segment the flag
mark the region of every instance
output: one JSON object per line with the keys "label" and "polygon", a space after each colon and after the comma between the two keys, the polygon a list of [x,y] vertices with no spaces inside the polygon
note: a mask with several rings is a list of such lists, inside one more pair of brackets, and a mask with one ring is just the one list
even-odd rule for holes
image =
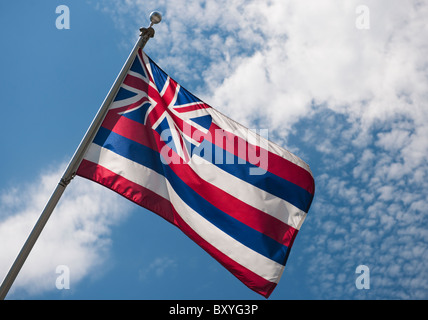
{"label": "flag", "polygon": [[270,295],[281,277],[294,240],[307,214],[314,195],[314,180],[308,165],[296,156],[263,137],[266,132],[257,133],[244,127],[203,102],[172,79],[151,59],[140,48],[95,137],[77,171],[77,175],[87,178],[115,191],[135,203],[157,214],[177,227],[252,290],[266,297]]}

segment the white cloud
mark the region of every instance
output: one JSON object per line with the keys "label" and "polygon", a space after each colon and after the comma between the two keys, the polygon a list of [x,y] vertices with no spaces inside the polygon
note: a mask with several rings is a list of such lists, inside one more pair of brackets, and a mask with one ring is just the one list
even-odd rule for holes
{"label": "white cloud", "polygon": [[[119,223],[125,218],[130,209],[129,203],[111,191],[95,183],[79,178],[75,178],[66,190],[59,203],[46,225],[12,287],[9,295],[13,297],[13,292],[25,292],[29,294],[36,294],[48,291],[56,290],[55,282],[58,275],[55,268],[59,265],[65,265],[70,269],[71,279],[71,288],[85,277],[90,276],[93,270],[107,260],[111,242],[110,236],[111,227]],[[26,185],[16,185],[9,191],[2,191],[0,197],[0,207],[2,214],[0,222],[0,253],[0,278],[3,279],[31,231],[43,208],[61,175],[62,171],[55,170],[43,173],[36,181]]]}

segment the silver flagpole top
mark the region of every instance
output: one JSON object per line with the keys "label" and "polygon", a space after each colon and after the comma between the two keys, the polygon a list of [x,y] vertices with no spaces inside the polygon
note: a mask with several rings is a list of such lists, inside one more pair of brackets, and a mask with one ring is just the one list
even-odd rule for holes
{"label": "silver flagpole top", "polygon": [[149,27],[147,28],[140,28],[140,38],[139,48],[143,48],[149,39],[154,37],[155,32],[153,28],[151,27],[155,24],[158,24],[162,19],[162,14],[156,11],[152,11],[150,15],[150,20],[151,22]]}

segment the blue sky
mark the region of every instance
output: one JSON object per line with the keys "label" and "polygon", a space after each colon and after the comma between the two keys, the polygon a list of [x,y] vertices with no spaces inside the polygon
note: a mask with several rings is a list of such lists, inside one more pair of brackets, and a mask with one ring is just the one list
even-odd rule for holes
{"label": "blue sky", "polygon": [[[0,171],[0,280],[4,277],[40,213],[138,37],[138,28],[149,24],[149,13],[156,9],[164,14],[145,50],[161,67],[182,85],[212,106],[250,128],[269,130],[269,138],[299,156],[310,165],[316,181],[315,199],[293,247],[283,276],[270,299],[428,299],[427,204],[428,182],[428,90],[428,27],[426,23],[428,5],[422,2],[374,0],[362,7],[359,1],[273,1],[130,0],[126,1],[16,1],[0,3],[0,33],[2,39],[0,89],[3,117],[0,133],[2,156]],[[121,198],[113,192],[81,178],[75,178],[67,189],[16,281],[8,297],[12,299],[265,299],[247,288],[177,229],[159,217]],[[360,290],[356,287],[356,267],[364,264],[370,269],[370,289]],[[55,8],[64,4],[70,9],[70,29],[57,29]],[[70,272],[70,289],[56,289],[57,267],[65,265]]]}

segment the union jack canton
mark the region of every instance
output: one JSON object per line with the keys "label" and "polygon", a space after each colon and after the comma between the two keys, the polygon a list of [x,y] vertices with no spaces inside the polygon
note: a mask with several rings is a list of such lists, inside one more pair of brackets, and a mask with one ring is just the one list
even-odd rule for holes
{"label": "union jack canton", "polygon": [[204,103],[183,88],[165,73],[145,54],[141,54],[135,61],[127,75],[113,104],[111,110],[115,109],[118,114],[146,125],[150,124],[151,128],[157,132],[162,140],[186,163],[190,160],[193,148],[200,145],[212,122],[212,117],[203,110],[211,107]]}

